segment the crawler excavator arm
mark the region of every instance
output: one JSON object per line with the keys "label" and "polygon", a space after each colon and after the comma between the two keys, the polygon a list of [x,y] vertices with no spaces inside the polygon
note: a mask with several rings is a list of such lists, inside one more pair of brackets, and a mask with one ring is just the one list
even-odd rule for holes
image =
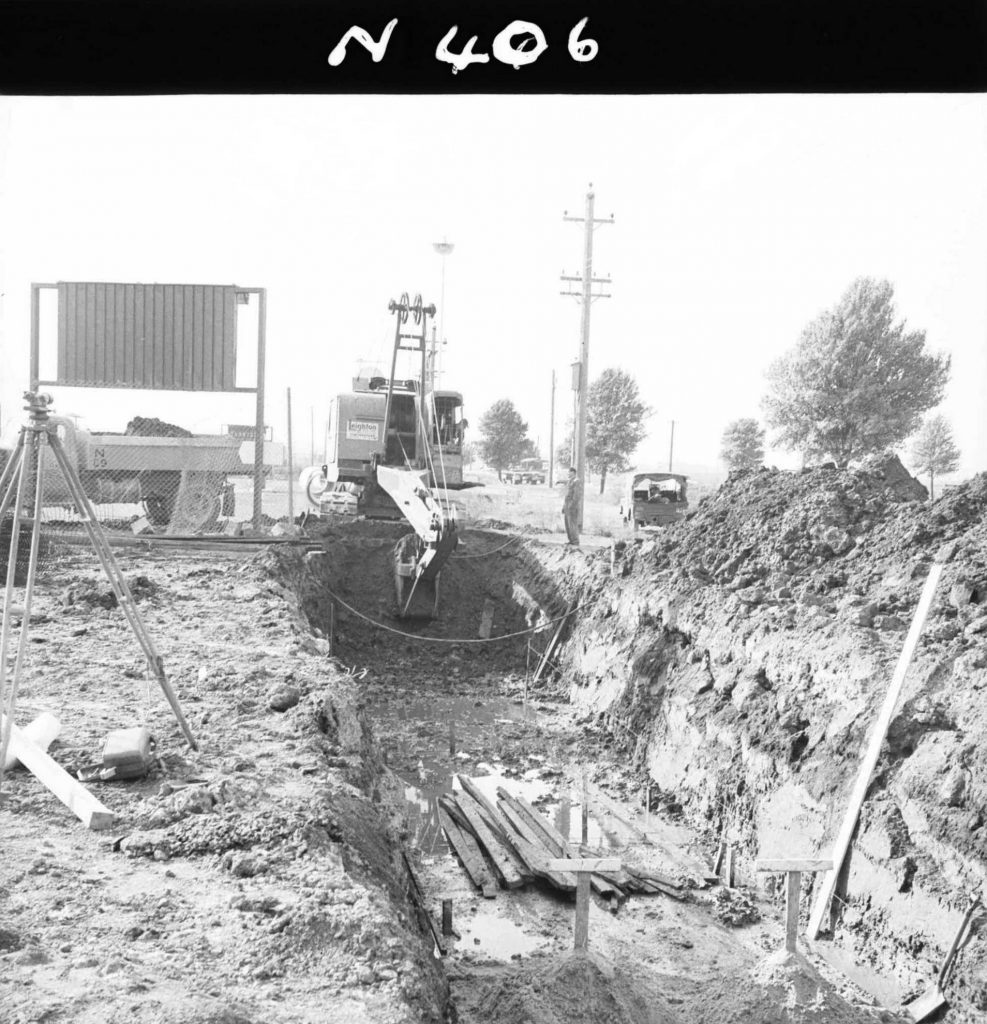
{"label": "crawler excavator arm", "polygon": [[440,571],[458,544],[455,514],[445,509],[427,487],[428,471],[377,465],[376,482],[391,498],[415,531],[400,540],[394,551],[394,576],[399,618],[433,618],[437,615],[439,597],[438,580]]}

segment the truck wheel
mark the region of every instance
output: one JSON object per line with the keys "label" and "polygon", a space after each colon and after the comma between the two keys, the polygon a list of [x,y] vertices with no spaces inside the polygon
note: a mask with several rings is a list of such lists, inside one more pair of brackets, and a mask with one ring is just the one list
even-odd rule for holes
{"label": "truck wheel", "polygon": [[181,472],[158,471],[140,473],[138,477],[141,499],[147,518],[153,526],[166,527],[171,521],[174,511],[176,499],[181,480]]}
{"label": "truck wheel", "polygon": [[223,474],[183,470],[170,525],[174,532],[207,532],[215,528],[222,509],[223,499],[223,490],[226,482]]}

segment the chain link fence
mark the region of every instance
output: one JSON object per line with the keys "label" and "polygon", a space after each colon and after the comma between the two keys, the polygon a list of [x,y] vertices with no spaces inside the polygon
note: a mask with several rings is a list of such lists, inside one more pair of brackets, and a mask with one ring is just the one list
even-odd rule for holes
{"label": "chain link fence", "polygon": [[[263,475],[255,492],[253,440],[234,433],[198,434],[156,417],[132,417],[122,431],[89,431],[71,419],[53,413],[61,448],[103,530],[113,539],[147,537],[263,536],[285,532],[309,504],[285,458],[284,445],[266,442]],[[73,497],[72,488],[50,447],[44,446],[41,523],[43,536],[49,542],[85,540],[84,515]],[[0,525],[0,541],[5,565],[10,544],[11,510]],[[8,434],[0,451],[0,471],[12,455],[17,436]],[[24,529],[18,551],[29,542],[29,530]],[[255,493],[259,496],[259,516],[255,516]]]}

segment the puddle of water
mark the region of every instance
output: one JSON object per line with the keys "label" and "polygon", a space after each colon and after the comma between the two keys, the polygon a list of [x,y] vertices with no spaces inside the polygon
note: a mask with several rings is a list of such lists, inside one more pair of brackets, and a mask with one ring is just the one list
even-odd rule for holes
{"label": "puddle of water", "polygon": [[505,961],[516,955],[528,955],[547,946],[550,942],[546,936],[528,934],[523,923],[503,917],[503,909],[487,904],[478,904],[476,912],[457,920],[456,926],[462,937],[457,946],[457,952],[467,956],[472,952],[491,958]]}
{"label": "puddle of water", "polygon": [[[379,709],[375,715],[375,727],[385,743],[392,768],[407,784],[404,791],[406,820],[412,837],[410,843],[426,856],[442,856],[450,852],[438,818],[438,797],[459,789],[455,774],[466,769],[463,751],[484,750],[501,729],[538,724],[538,715],[532,708],[517,704],[506,698],[488,698],[481,701],[468,697],[434,696],[395,701]],[[520,779],[511,776],[499,765],[480,762],[476,770],[487,773],[477,778],[477,785],[492,802],[497,802],[496,788],[500,785],[530,801],[548,795],[549,784],[535,777]],[[454,756],[449,752],[453,745],[458,754]]]}

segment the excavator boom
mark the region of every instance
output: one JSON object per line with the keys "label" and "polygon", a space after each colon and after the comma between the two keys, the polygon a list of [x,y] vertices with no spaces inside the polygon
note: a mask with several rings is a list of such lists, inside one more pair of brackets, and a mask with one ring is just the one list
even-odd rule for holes
{"label": "excavator boom", "polygon": [[[405,293],[398,302],[391,301],[389,308],[396,318],[395,341],[385,409],[383,448],[372,460],[371,469],[374,484],[389,497],[415,531],[399,540],[394,553],[394,575],[399,617],[432,618],[438,614],[438,575],[458,543],[455,514],[436,498],[431,489],[434,479],[422,408],[426,382],[426,324],[435,311],[435,306],[423,307],[420,295],[412,304]],[[395,395],[395,374],[398,352],[403,349],[415,352],[420,356],[420,374],[417,389],[411,381],[407,388],[412,394]],[[420,330],[406,333],[402,328],[412,314]]]}

